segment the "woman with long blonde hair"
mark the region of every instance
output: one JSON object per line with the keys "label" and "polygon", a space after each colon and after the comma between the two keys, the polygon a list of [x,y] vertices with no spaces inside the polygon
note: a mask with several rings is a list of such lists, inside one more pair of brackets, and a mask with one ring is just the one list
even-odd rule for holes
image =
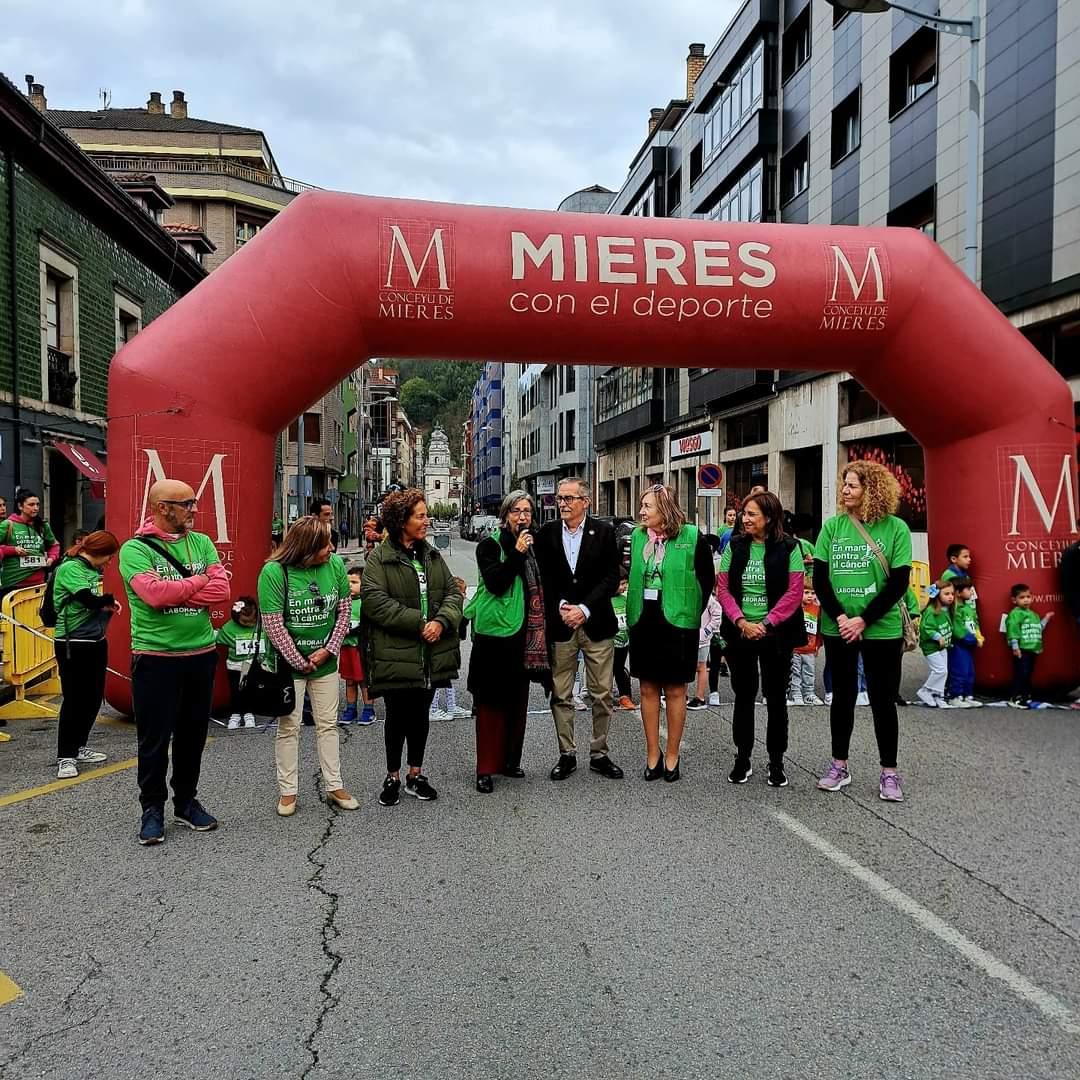
{"label": "woman with long blonde hair", "polygon": [[333,551],[329,524],[311,515],[294,523],[261,570],[258,583],[258,600],[266,633],[278,655],[277,661],[293,668],[296,705],[291,715],[279,718],[275,742],[275,754],[279,792],[277,811],[283,817],[295,814],[298,791],[299,736],[305,691],[310,695],[315,725],[316,744],[326,797],[331,804],[346,810],[358,809],[357,801],[342,784],[338,732],[338,656],[350,624],[351,601],[345,565]]}
{"label": "woman with long blonde hair", "polygon": [[849,461],[841,474],[837,514],[824,523],[815,546],[813,584],[821,609],[819,627],[832,677],[833,696],[830,711],[832,761],[817,785],[820,790],[838,791],[852,782],[847,760],[858,687],[858,659],[862,657],[880,759],[879,796],[883,801],[902,801],[903,795],[897,770],[898,724],[896,705],[900,682],[904,631],[901,607],[908,588],[912,558],[911,531],[895,513],[899,504],[899,483],[879,462]]}
{"label": "woman with long blonde hair", "polygon": [[[629,647],[630,673],[639,679],[642,717],[646,746],[645,780],[677,781],[680,775],[680,743],[685,724],[687,683],[696,676],[701,617],[715,583],[711,548],[703,533],[686,522],[686,516],[672,490],[657,483],[645,491],[640,500],[640,524],[631,536],[631,557],[626,602]],[[659,731],[660,691],[665,693],[668,736],[665,754],[661,752]]]}

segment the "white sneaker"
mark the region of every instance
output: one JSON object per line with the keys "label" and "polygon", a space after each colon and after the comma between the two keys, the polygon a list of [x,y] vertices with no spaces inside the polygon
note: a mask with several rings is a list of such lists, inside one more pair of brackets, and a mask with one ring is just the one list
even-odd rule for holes
{"label": "white sneaker", "polygon": [[815,694],[813,694],[808,697],[804,697],[804,704],[810,706],[820,706],[831,703],[831,694],[828,701],[824,701]]}
{"label": "white sneaker", "polygon": [[243,717],[243,723],[245,728],[256,728],[256,718],[254,714],[250,713],[245,713]]}
{"label": "white sneaker", "polygon": [[964,704],[958,704],[946,699],[943,697],[938,697],[936,701],[937,707],[942,709],[965,708]]}
{"label": "white sneaker", "polygon": [[460,706],[455,706],[452,712],[452,719],[465,719],[470,718],[472,714],[470,710]]}
{"label": "white sneaker", "polygon": [[65,779],[74,778],[79,775],[75,759],[71,758],[62,758],[58,760],[57,779]]}
{"label": "white sneaker", "polygon": [[866,707],[870,705],[867,691],[863,691],[858,693],[856,700],[856,707]]}
{"label": "white sneaker", "polygon": [[573,697],[573,704],[576,711],[587,711],[590,707],[580,695]]}
{"label": "white sneaker", "polygon": [[75,759],[77,763],[101,763],[108,760],[108,755],[102,752],[93,750],[85,746],[80,748]]}
{"label": "white sneaker", "polygon": [[719,691],[714,691],[709,694],[708,701],[709,706],[715,707],[721,705]]}
{"label": "white sneaker", "polygon": [[967,707],[972,708],[980,708],[984,706],[984,703],[972,696],[965,696],[963,699]]}
{"label": "white sneaker", "polygon": [[804,699],[800,696],[792,696],[787,698],[786,704],[790,707],[798,706],[802,706],[805,704]]}
{"label": "white sneaker", "polygon": [[227,730],[235,730],[240,728],[242,721],[241,714],[232,714],[229,718],[227,725]]}
{"label": "white sneaker", "polygon": [[442,710],[436,709],[432,709],[429,713],[429,722],[441,722],[451,720],[453,719],[450,714]]}
{"label": "white sneaker", "polygon": [[824,705],[831,705],[833,700],[833,696],[832,692],[826,692],[824,699]]}
{"label": "white sneaker", "polygon": [[934,708],[938,707],[938,699],[929,691],[924,688],[920,688],[916,695],[918,699],[924,706]]}

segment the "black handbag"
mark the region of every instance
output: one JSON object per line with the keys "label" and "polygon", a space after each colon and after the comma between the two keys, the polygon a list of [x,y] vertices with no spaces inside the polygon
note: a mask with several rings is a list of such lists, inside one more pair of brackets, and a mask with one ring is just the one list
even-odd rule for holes
{"label": "black handbag", "polygon": [[[296,709],[296,697],[293,670],[279,654],[274,670],[269,670],[263,664],[260,650],[252,660],[246,671],[241,672],[240,687],[241,693],[245,696],[248,709],[256,715],[278,717],[289,715]],[[255,639],[259,643],[263,642],[261,610],[257,619]],[[288,604],[288,578],[285,570],[285,603]],[[274,647],[267,642],[269,649]]]}

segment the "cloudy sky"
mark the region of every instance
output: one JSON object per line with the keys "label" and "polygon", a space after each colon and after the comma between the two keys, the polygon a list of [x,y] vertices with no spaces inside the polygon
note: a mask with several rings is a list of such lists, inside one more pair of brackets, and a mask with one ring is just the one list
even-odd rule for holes
{"label": "cloudy sky", "polygon": [[641,0],[378,0],[189,0],[182,4],[145,0],[55,0],[49,5],[0,0],[0,70],[21,88],[26,72],[45,85],[49,108],[98,109],[98,89],[108,87],[115,107],[144,106],[149,91],[185,90],[191,115],[263,129],[284,173],[317,185],[366,193],[552,209],[565,195],[596,182],[617,190],[645,133],[648,110],[684,93],[687,44],[699,40],[711,49],[739,4],[736,0],[646,2]]}

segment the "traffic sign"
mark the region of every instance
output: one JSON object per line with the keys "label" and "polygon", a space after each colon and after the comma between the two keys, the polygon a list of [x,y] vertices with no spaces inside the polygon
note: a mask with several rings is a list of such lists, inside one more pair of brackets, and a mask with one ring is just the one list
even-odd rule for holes
{"label": "traffic sign", "polygon": [[700,488],[707,489],[721,488],[723,481],[723,471],[720,465],[708,463],[701,466],[698,471],[698,484]]}

